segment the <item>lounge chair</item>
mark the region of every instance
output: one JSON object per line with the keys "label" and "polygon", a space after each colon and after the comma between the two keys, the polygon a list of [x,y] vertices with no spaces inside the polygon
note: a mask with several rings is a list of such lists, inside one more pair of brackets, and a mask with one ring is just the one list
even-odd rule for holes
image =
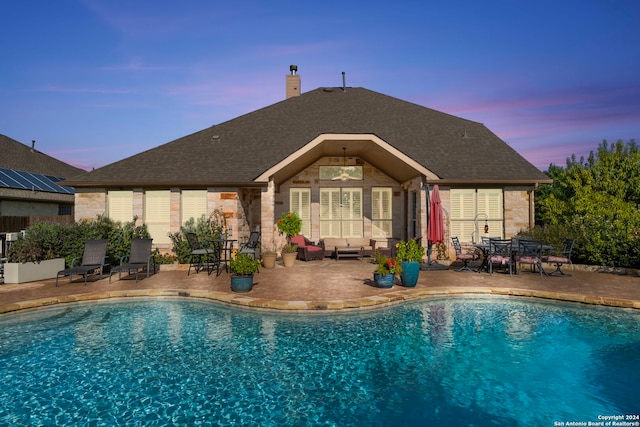
{"label": "lounge chair", "polygon": [[304,237],[303,235],[292,236],[289,243],[297,245],[297,249],[298,253],[297,258],[305,261],[316,260],[323,260],[325,252],[324,247],[319,245],[316,245],[312,242]]}
{"label": "lounge chair", "polygon": [[130,255],[121,257],[119,265],[111,269],[109,277],[109,283],[111,283],[111,276],[117,272],[118,274],[118,280],[120,280],[122,273],[126,271],[129,275],[133,272],[135,272],[136,283],[138,280],[138,274],[142,271],[146,271],[146,275],[148,278],[153,270],[154,275],[156,268],[154,256],[151,254],[152,248],[152,239],[132,239],[131,244]]}
{"label": "lounge chair", "polygon": [[469,261],[474,261],[478,259],[478,254],[474,252],[467,252],[463,251],[461,244],[458,237],[452,237],[452,241],[456,255],[456,260],[459,260],[463,262],[463,266],[455,270],[457,272],[465,271],[472,272],[474,271],[468,266]]}
{"label": "lounge chair", "polygon": [[57,287],[59,277],[68,276],[71,283],[73,275],[83,276],[85,285],[87,284],[87,279],[88,275],[96,270],[99,270],[99,276],[101,280],[105,269],[104,268],[107,264],[107,257],[106,255],[108,239],[103,239],[99,240],[89,240],[85,242],[85,245],[82,260],[80,265],[76,266],[76,263],[79,258],[74,258],[71,263],[71,267],[60,271],[57,273],[55,286]]}
{"label": "lounge chair", "polygon": [[206,269],[209,276],[215,268],[217,277],[220,273],[222,248],[222,241],[212,242],[210,247],[203,246],[195,233],[187,233],[186,236],[191,249],[190,259],[190,263],[188,271],[188,276],[192,267],[193,267],[197,274],[202,270]]}

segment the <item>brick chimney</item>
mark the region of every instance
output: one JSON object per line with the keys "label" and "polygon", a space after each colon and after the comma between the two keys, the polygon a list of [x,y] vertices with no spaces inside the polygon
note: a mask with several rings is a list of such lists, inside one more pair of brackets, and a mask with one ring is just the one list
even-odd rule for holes
{"label": "brick chimney", "polygon": [[286,76],[286,99],[300,95],[300,78],[297,72],[297,65],[290,65],[290,70],[291,74]]}

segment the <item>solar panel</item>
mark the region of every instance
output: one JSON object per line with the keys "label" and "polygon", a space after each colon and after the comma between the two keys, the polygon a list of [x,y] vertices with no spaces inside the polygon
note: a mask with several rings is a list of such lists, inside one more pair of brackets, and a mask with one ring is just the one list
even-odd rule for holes
{"label": "solar panel", "polygon": [[58,185],[57,182],[63,181],[64,178],[50,176],[46,175],[8,169],[0,168],[0,187],[27,190],[47,192],[67,194],[74,194],[75,192],[72,187]]}

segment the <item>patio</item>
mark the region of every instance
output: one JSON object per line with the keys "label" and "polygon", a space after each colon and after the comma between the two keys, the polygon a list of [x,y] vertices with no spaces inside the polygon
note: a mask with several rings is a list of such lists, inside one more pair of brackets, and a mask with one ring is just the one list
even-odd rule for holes
{"label": "patio", "polygon": [[253,290],[248,294],[231,293],[229,276],[225,271],[218,277],[204,273],[187,275],[187,266],[172,267],[137,282],[132,277],[110,283],[107,278],[91,281],[85,286],[83,281],[62,281],[56,289],[54,279],[39,282],[0,285],[0,313],[61,303],[113,298],[136,297],[188,297],[209,299],[224,303],[257,309],[289,310],[295,312],[367,309],[416,299],[459,294],[484,294],[524,296],[640,309],[640,279],[636,276],[594,272],[577,266],[571,271],[572,277],[541,277],[537,274],[526,273],[511,277],[507,274],[459,273],[450,269],[421,271],[419,282],[415,288],[405,288],[397,284],[387,290],[373,287],[373,271],[375,266],[367,260],[326,260],[309,262],[297,261],[294,267],[285,269],[279,261],[274,269],[262,269],[255,277]]}

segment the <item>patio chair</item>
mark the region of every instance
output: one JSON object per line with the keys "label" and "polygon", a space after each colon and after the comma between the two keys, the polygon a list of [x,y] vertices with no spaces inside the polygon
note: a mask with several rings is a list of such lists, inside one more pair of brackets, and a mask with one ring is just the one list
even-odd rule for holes
{"label": "patio chair", "polygon": [[138,283],[138,273],[146,271],[146,277],[148,278],[153,270],[154,275],[155,274],[156,268],[155,259],[151,252],[152,250],[152,239],[133,239],[131,242],[130,255],[121,257],[119,265],[111,269],[109,276],[109,283],[111,283],[111,276],[117,272],[119,281],[122,277],[122,273],[126,271],[128,275],[135,271],[135,278]]}
{"label": "patio chair", "polygon": [[250,254],[255,260],[257,257],[257,253],[260,242],[261,233],[258,231],[252,231],[248,240],[248,241],[241,245],[238,251],[245,254]]}
{"label": "patio chair", "polygon": [[513,259],[512,240],[510,239],[490,239],[489,244],[490,246],[487,261],[487,263],[489,274],[493,274],[493,265],[497,264],[508,267],[510,276],[512,273]]}
{"label": "patio chair", "polygon": [[304,237],[304,235],[299,235],[291,237],[290,242],[298,246],[297,250],[298,252],[297,258],[305,261],[316,260],[323,260],[325,251],[323,246],[316,245],[312,242]]}
{"label": "patio chair", "polygon": [[518,268],[518,274],[520,274],[522,270],[522,265],[531,265],[532,272],[535,272],[537,266],[540,276],[542,276],[544,272],[542,266],[542,240],[531,240],[519,239],[518,244],[518,249],[515,256],[515,260]]}
{"label": "patio chair", "polygon": [[68,276],[71,283],[73,275],[83,276],[85,286],[87,282],[88,275],[96,270],[99,270],[99,278],[102,279],[104,268],[108,264],[106,255],[108,240],[106,239],[102,239],[98,240],[86,240],[83,255],[80,266],[75,263],[81,258],[75,258],[72,260],[70,268],[59,271],[56,275],[56,280],[55,285],[57,288],[59,277]]}
{"label": "patio chair", "polygon": [[561,267],[565,264],[572,264],[571,259],[571,253],[576,239],[565,239],[562,251],[543,256],[542,261],[546,263],[555,264],[556,270],[548,274],[552,276],[565,277],[569,277],[572,275],[562,272]]}
{"label": "patio chair", "polygon": [[192,266],[197,274],[202,270],[206,269],[208,276],[215,270],[217,276],[221,273],[221,268],[222,242],[212,242],[210,247],[203,246],[195,233],[187,233],[186,235],[191,251],[189,258],[190,265],[189,263],[188,276]]}
{"label": "patio chair", "polygon": [[478,254],[474,252],[463,251],[462,246],[460,243],[459,238],[456,236],[452,237],[452,241],[456,255],[456,260],[459,260],[463,262],[463,266],[455,270],[457,272],[465,271],[474,272],[468,265],[469,261],[474,261],[478,259]]}

